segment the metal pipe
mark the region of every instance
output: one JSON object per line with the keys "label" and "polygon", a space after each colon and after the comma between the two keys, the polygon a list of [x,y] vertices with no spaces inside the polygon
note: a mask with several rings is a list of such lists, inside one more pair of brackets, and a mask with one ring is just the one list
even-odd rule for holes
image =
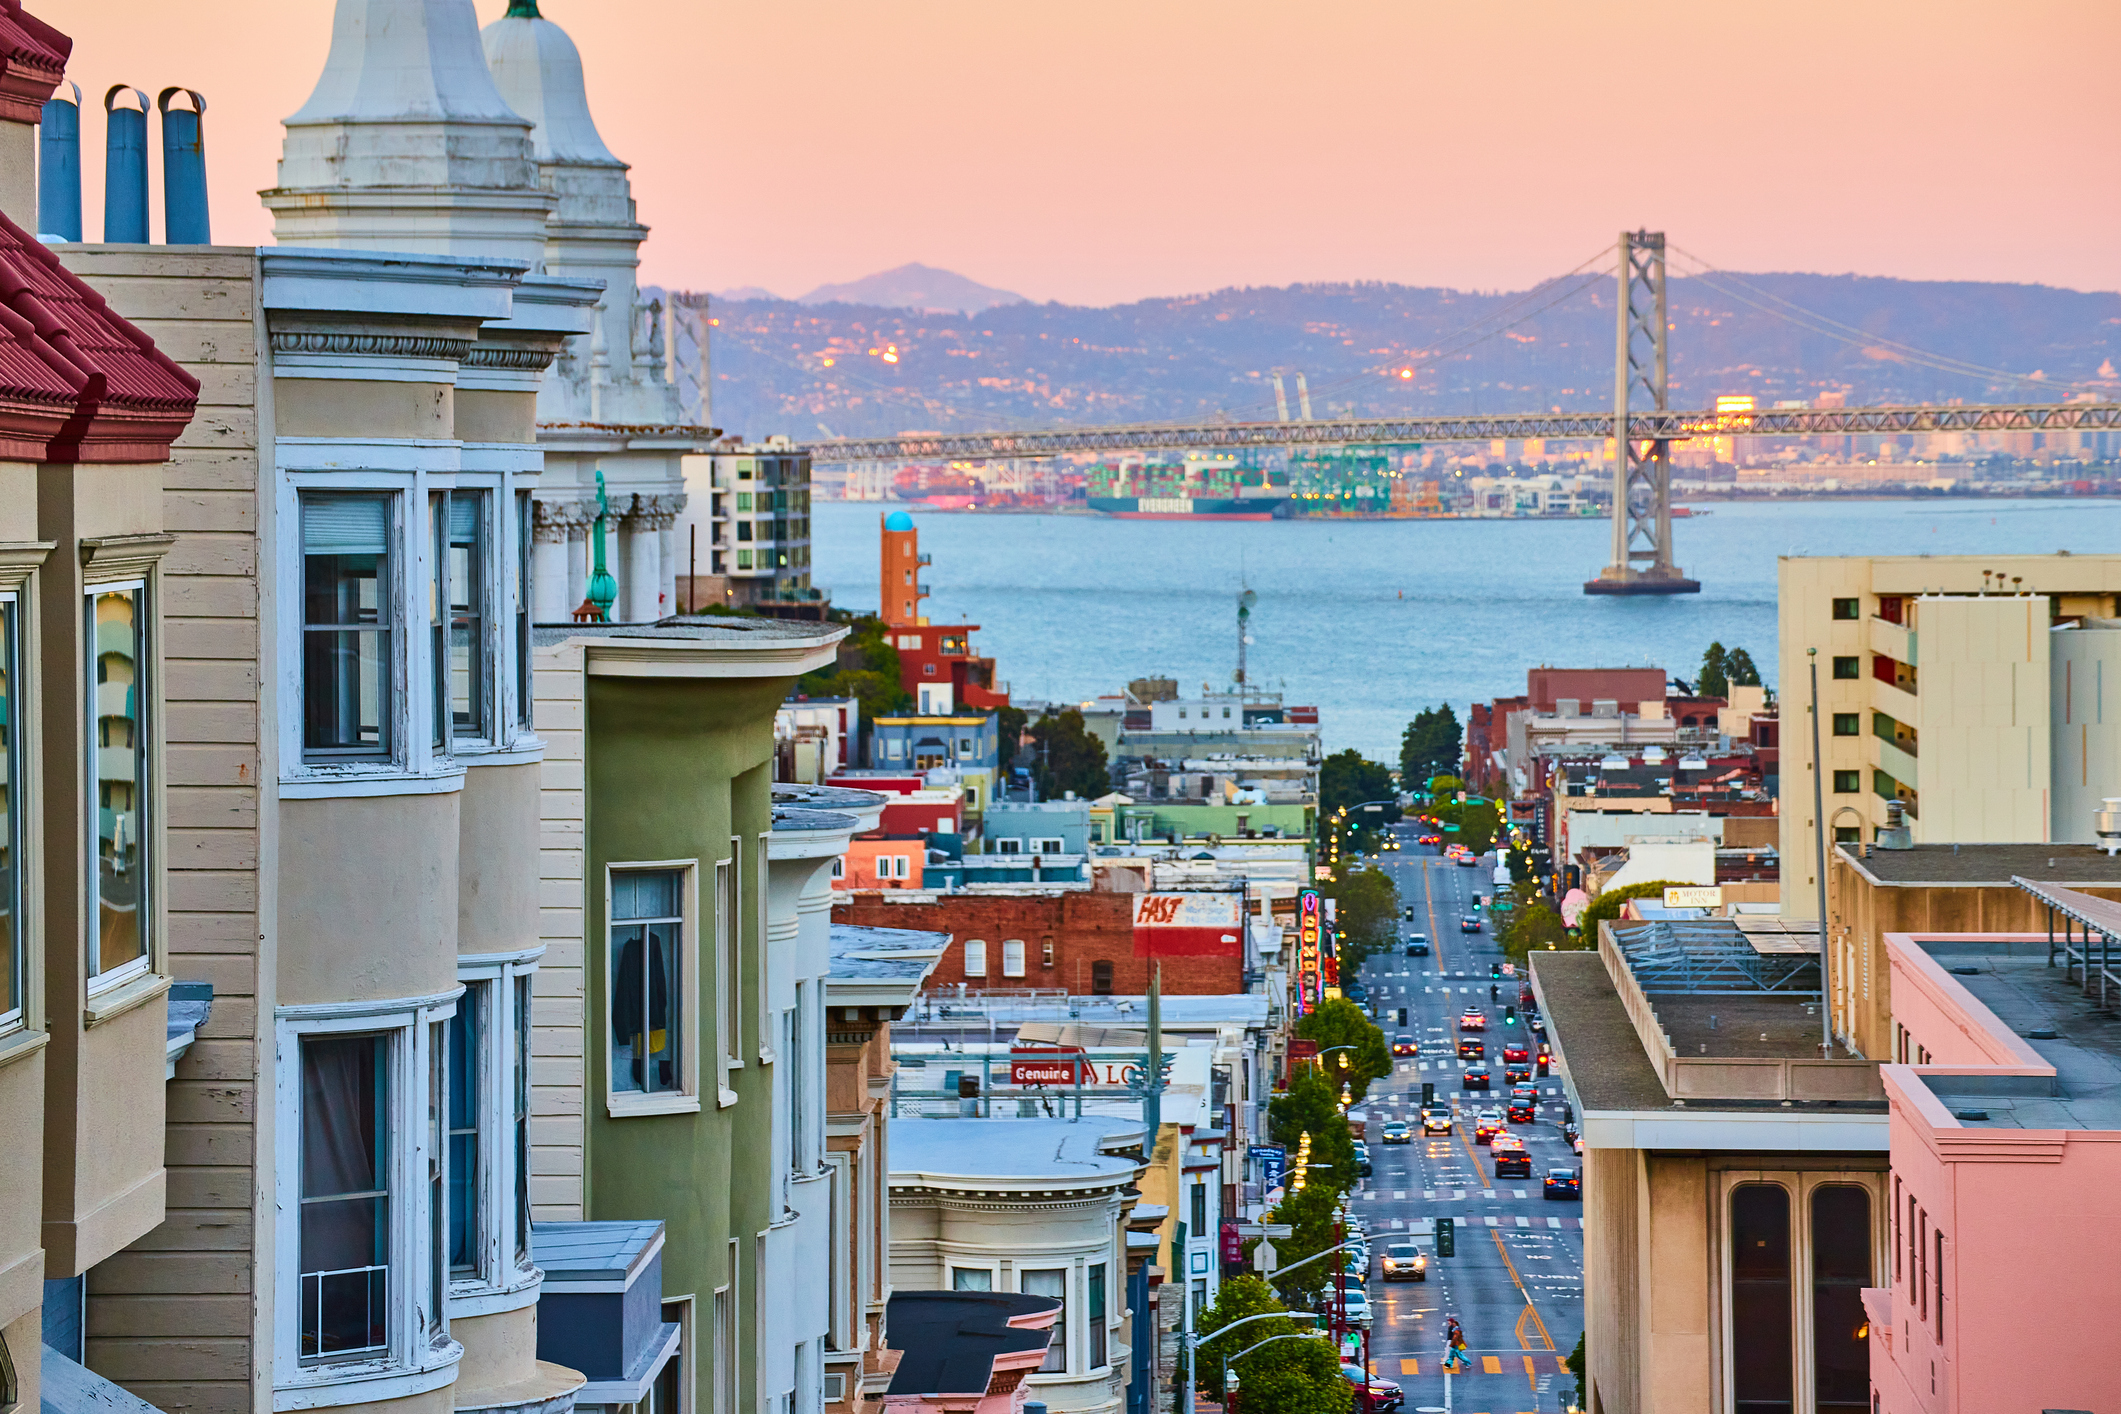
{"label": "metal pipe", "polygon": [[1820,943],[1820,982],[1822,1006],[1823,1057],[1831,1060],[1834,1041],[1828,936],[1828,914],[1826,872],[1826,819],[1823,807],[1823,763],[1821,741],[1816,648],[1808,648],[1812,750],[1812,771],[1814,782],[1816,880]]}
{"label": "metal pipe", "polygon": [[39,128],[38,193],[37,232],[71,242],[82,240],[80,121],[81,91],[78,84],[69,83],[73,96],[71,101],[55,97],[43,103]]}

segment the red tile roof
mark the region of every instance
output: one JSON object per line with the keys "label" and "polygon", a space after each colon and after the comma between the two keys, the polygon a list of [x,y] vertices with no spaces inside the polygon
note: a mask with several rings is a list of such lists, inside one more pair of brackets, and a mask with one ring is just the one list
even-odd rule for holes
{"label": "red tile roof", "polygon": [[0,119],[34,123],[39,119],[41,107],[61,81],[72,44],[71,38],[23,11],[20,0],[0,0]]}
{"label": "red tile roof", "polygon": [[149,336],[110,310],[100,294],[64,267],[49,249],[0,213],[0,456],[25,460],[110,463],[162,461],[195,412],[199,382],[155,347]]}

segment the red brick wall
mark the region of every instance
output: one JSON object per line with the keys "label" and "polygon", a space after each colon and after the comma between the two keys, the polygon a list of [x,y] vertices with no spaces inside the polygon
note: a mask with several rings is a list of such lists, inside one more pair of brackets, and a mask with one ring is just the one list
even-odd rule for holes
{"label": "red brick wall", "polygon": [[[947,932],[954,939],[927,984],[929,991],[952,990],[961,982],[971,987],[1066,988],[1070,993],[1091,994],[1094,962],[1111,961],[1114,995],[1141,995],[1147,991],[1151,959],[1137,958],[1131,926],[1136,895],[1128,893],[1070,892],[1027,896],[961,895],[923,904],[890,903],[873,895],[849,895],[834,901],[833,922]],[[1167,994],[1226,995],[1242,992],[1242,945],[1221,957],[1175,957],[1163,959],[1162,988]],[[961,941],[975,938],[987,941],[987,977],[965,978]],[[1003,939],[1025,940],[1025,975],[1019,978],[1001,976]],[[1045,943],[1053,943],[1054,965],[1043,966]]]}
{"label": "red brick wall", "polygon": [[1580,712],[1590,714],[1595,700],[1619,701],[1623,712],[1634,712],[1639,701],[1663,701],[1666,696],[1666,672],[1657,668],[1583,669],[1545,667],[1528,670],[1528,697],[1540,712],[1553,712],[1558,698],[1578,699]]}

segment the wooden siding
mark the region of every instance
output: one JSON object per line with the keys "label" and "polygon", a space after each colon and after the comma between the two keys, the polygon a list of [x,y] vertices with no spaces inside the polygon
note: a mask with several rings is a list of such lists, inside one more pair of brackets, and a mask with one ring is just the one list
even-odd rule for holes
{"label": "wooden siding", "polygon": [[545,744],[541,778],[540,938],[547,949],[534,980],[532,1053],[531,1196],[534,1222],[586,1220],[585,1161],[586,1092],[585,883],[586,749],[585,652],[579,642],[534,650],[534,728]]}
{"label": "wooden siding", "polygon": [[154,1232],[91,1269],[86,1364],[161,1409],[189,1414],[247,1414],[253,1407],[257,1116],[260,1049],[269,1042],[259,1003],[260,631],[256,256],[250,249],[63,248],[62,259],[203,383],[197,416],[178,443],[165,474],[164,516],[177,541],[162,564],[170,966],[175,978],[213,983],[212,1017],[168,1086],[167,1218]]}

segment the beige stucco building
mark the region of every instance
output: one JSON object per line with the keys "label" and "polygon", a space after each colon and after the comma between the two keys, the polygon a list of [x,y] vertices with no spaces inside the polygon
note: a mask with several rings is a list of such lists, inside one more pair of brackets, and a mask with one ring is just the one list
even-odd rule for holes
{"label": "beige stucco building", "polygon": [[2121,733],[2100,684],[2121,670],[2121,626],[2115,622],[2121,556],[1785,557],[1780,561],[1781,813],[1782,908],[1787,917],[1817,917],[1818,895],[1809,675],[1816,651],[1828,842],[1868,842],[1885,823],[1888,800],[1903,801],[1914,840],[1934,843],[2091,841],[2092,811],[2103,796],[2121,795]]}

